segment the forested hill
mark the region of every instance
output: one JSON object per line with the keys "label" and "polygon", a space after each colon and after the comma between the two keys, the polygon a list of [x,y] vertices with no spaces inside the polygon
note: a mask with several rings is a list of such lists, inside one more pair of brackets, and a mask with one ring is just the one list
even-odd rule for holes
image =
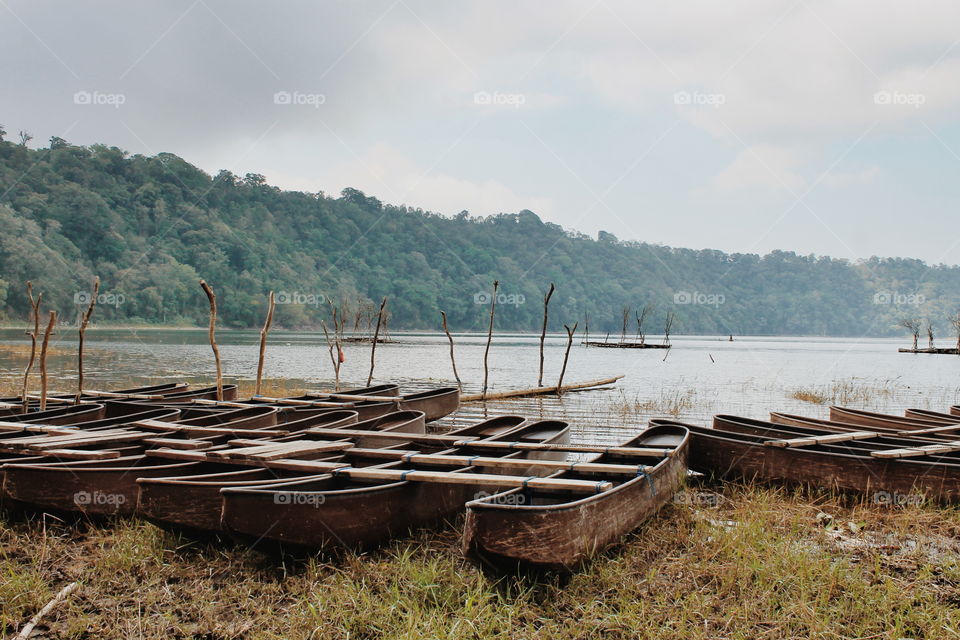
{"label": "forested hill", "polygon": [[941,336],[949,330],[948,316],[960,309],[960,269],[905,259],[873,259],[860,263],[777,251],[765,256],[686,249],[623,241],[603,232],[597,240],[540,220],[532,211],[473,218],[465,212],[450,218],[402,206],[391,206],[351,188],[338,197],[280,190],[253,173],[241,178],[223,170],[214,178],[171,153],[147,157],[104,146],[80,147],[54,137],[48,148],[34,150],[8,141],[0,142],[0,304],[6,321],[26,319],[25,280],[44,292],[44,308],[55,308],[72,321],[95,274],[104,282],[96,320],[176,324],[204,324],[208,307],[197,282],[202,277],[216,288],[222,323],[232,326],[256,326],[263,321],[266,291],[278,291],[277,324],[288,327],[316,327],[330,312],[324,300],[344,301],[353,308],[388,295],[392,328],[438,329],[440,309],[447,311],[452,331],[483,328],[489,311],[485,294],[495,279],[500,281],[499,329],[538,330],[544,289],[553,281],[558,287],[551,304],[551,330],[588,316],[591,333],[620,332],[623,306],[657,305],[647,331],[660,333],[666,312],[678,314],[673,333],[860,335],[903,333],[894,326],[902,316],[931,317]]}

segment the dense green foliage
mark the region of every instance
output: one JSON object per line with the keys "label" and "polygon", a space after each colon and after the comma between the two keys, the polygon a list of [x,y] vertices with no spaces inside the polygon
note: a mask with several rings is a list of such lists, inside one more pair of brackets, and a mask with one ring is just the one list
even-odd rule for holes
{"label": "dense green foliage", "polygon": [[352,188],[339,197],[279,190],[254,173],[241,178],[223,170],[214,178],[169,152],[147,157],[100,145],[80,148],[55,137],[48,148],[34,150],[11,142],[0,142],[0,307],[8,320],[27,317],[24,282],[31,279],[45,295],[44,308],[55,308],[72,320],[95,274],[104,281],[98,321],[197,324],[205,322],[207,304],[197,283],[202,276],[217,289],[222,321],[231,326],[256,326],[263,320],[266,291],[281,291],[276,322],[287,327],[317,326],[330,313],[322,298],[353,307],[389,295],[393,328],[437,329],[440,309],[447,311],[453,331],[483,328],[490,307],[475,300],[498,278],[502,296],[497,315],[500,329],[535,330],[541,321],[543,291],[551,281],[558,287],[551,304],[551,330],[588,316],[591,333],[620,332],[623,306],[657,305],[646,331],[660,333],[666,312],[677,312],[674,333],[745,334],[881,335],[903,331],[894,327],[902,316],[931,317],[943,336],[960,302],[960,267],[931,266],[914,259],[875,259],[859,263],[777,251],[765,256],[674,248],[621,240],[603,231],[597,240],[543,221],[530,211],[479,218],[463,213],[449,218],[415,209],[387,205]]}

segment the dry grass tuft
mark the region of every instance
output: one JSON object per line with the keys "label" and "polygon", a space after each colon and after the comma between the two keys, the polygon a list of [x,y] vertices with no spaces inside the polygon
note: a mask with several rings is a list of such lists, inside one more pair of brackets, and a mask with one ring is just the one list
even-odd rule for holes
{"label": "dry grass tuft", "polygon": [[830,384],[800,388],[790,393],[788,397],[798,400],[815,404],[826,405],[866,405],[890,397],[894,392],[894,386],[890,381],[876,382],[863,382],[851,379],[851,380],[834,381]]}

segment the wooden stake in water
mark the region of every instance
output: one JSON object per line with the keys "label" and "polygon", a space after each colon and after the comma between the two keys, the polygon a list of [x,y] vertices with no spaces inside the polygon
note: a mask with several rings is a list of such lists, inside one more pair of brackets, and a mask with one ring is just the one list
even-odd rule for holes
{"label": "wooden stake in water", "polygon": [[[335,341],[331,341],[329,333],[325,321],[321,320],[321,325],[328,345],[328,349],[334,370],[335,376],[335,391],[339,391],[339,370],[340,366],[339,357],[339,346]],[[335,306],[333,310],[334,326],[335,333],[336,332],[337,322],[337,312]],[[337,352],[335,356],[334,349],[336,346]]]}
{"label": "wooden stake in water", "polygon": [[373,377],[375,362],[375,353],[384,312],[385,307],[387,303],[387,297],[383,297],[378,313],[371,351],[371,357],[370,370],[367,381],[367,386],[370,386]]}
{"label": "wooden stake in water", "polygon": [[49,339],[54,329],[56,321],[56,311],[49,311],[49,320],[45,330],[40,355],[41,396],[40,397],[40,411],[46,410],[48,380],[47,377],[46,360],[48,349]]}
{"label": "wooden stake in water", "polygon": [[200,285],[209,300],[210,309],[209,328],[208,332],[210,344],[215,357],[216,373],[217,400],[223,400],[223,387],[221,362],[219,349],[215,337],[215,331],[217,312],[216,295],[210,286],[204,280],[200,280]]}
{"label": "wooden stake in water", "polygon": [[577,327],[579,323],[575,323],[571,329],[568,325],[564,325],[564,327],[567,332],[568,338],[562,367],[556,390],[557,395],[562,394],[562,387],[563,379],[567,365],[570,350]]}
{"label": "wooden stake in water", "polygon": [[78,384],[77,393],[75,399],[76,404],[80,403],[83,390],[84,375],[83,366],[83,353],[85,333],[91,316],[95,307],[99,293],[100,283],[99,277],[96,277],[94,283],[90,301],[86,312],[82,315],[80,325],[78,329]]}
{"label": "wooden stake in water", "polygon": [[457,382],[458,387],[462,392],[462,384],[458,374],[455,362],[454,349],[454,342],[451,334],[448,328],[446,312],[441,311],[442,325],[449,342],[450,348],[450,354],[453,371],[454,376]]}
{"label": "wooden stake in water", "polygon": [[266,343],[268,334],[271,327],[275,306],[275,295],[273,291],[270,291],[268,297],[268,307],[266,319],[260,333],[260,338],[258,364],[256,378],[255,395],[261,395]]}
{"label": "wooden stake in water", "polygon": [[33,330],[27,332],[31,339],[31,347],[29,360],[24,373],[21,397],[23,404],[22,409],[22,413],[27,413],[29,404],[27,396],[29,376],[36,358],[37,339],[39,334],[39,309],[43,294],[40,292],[35,300],[33,294],[32,281],[27,281],[27,292],[30,302],[33,321]]}
{"label": "wooden stake in water", "polygon": [[539,349],[539,370],[537,387],[543,386],[544,356],[544,344],[548,321],[548,309],[550,300],[555,290],[555,286],[552,282],[547,292],[544,296],[544,302],[543,321]]}
{"label": "wooden stake in water", "polygon": [[488,358],[494,324],[495,311],[499,281],[495,280],[493,284],[491,303],[491,309],[489,319],[489,324],[487,341],[484,353],[483,363],[484,365],[484,378],[482,392],[485,396],[488,388]]}

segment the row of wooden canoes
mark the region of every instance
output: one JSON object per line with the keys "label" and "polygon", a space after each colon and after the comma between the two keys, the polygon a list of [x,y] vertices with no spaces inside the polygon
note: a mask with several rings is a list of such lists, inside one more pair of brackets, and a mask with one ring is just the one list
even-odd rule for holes
{"label": "row of wooden canoes", "polygon": [[[0,420],[0,498],[8,508],[80,513],[92,517],[139,514],[161,526],[194,535],[232,537],[264,550],[370,548],[414,528],[434,526],[465,511],[463,549],[469,556],[493,568],[571,569],[620,538],[672,498],[686,473],[688,432],[684,426],[664,425],[645,430],[618,447],[570,446],[568,424],[552,420],[530,421],[518,416],[504,416],[473,424],[443,435],[426,435],[426,423],[457,408],[456,388],[401,396],[396,388],[381,386],[336,394],[210,403],[209,390],[150,388],[90,395],[87,402],[39,412],[30,401],[25,415],[14,406]],[[568,453],[576,451],[579,460],[567,461]]]}
{"label": "row of wooden canoes", "polygon": [[[841,407],[831,407],[829,419],[817,419],[782,413],[772,413],[767,421],[727,415],[715,415],[712,427],[685,425],[690,431],[690,469],[721,479],[805,485],[864,495],[877,504],[960,503],[960,408],[952,407],[945,413],[911,408],[899,416]],[[681,425],[670,420],[653,420],[656,425]]]}

